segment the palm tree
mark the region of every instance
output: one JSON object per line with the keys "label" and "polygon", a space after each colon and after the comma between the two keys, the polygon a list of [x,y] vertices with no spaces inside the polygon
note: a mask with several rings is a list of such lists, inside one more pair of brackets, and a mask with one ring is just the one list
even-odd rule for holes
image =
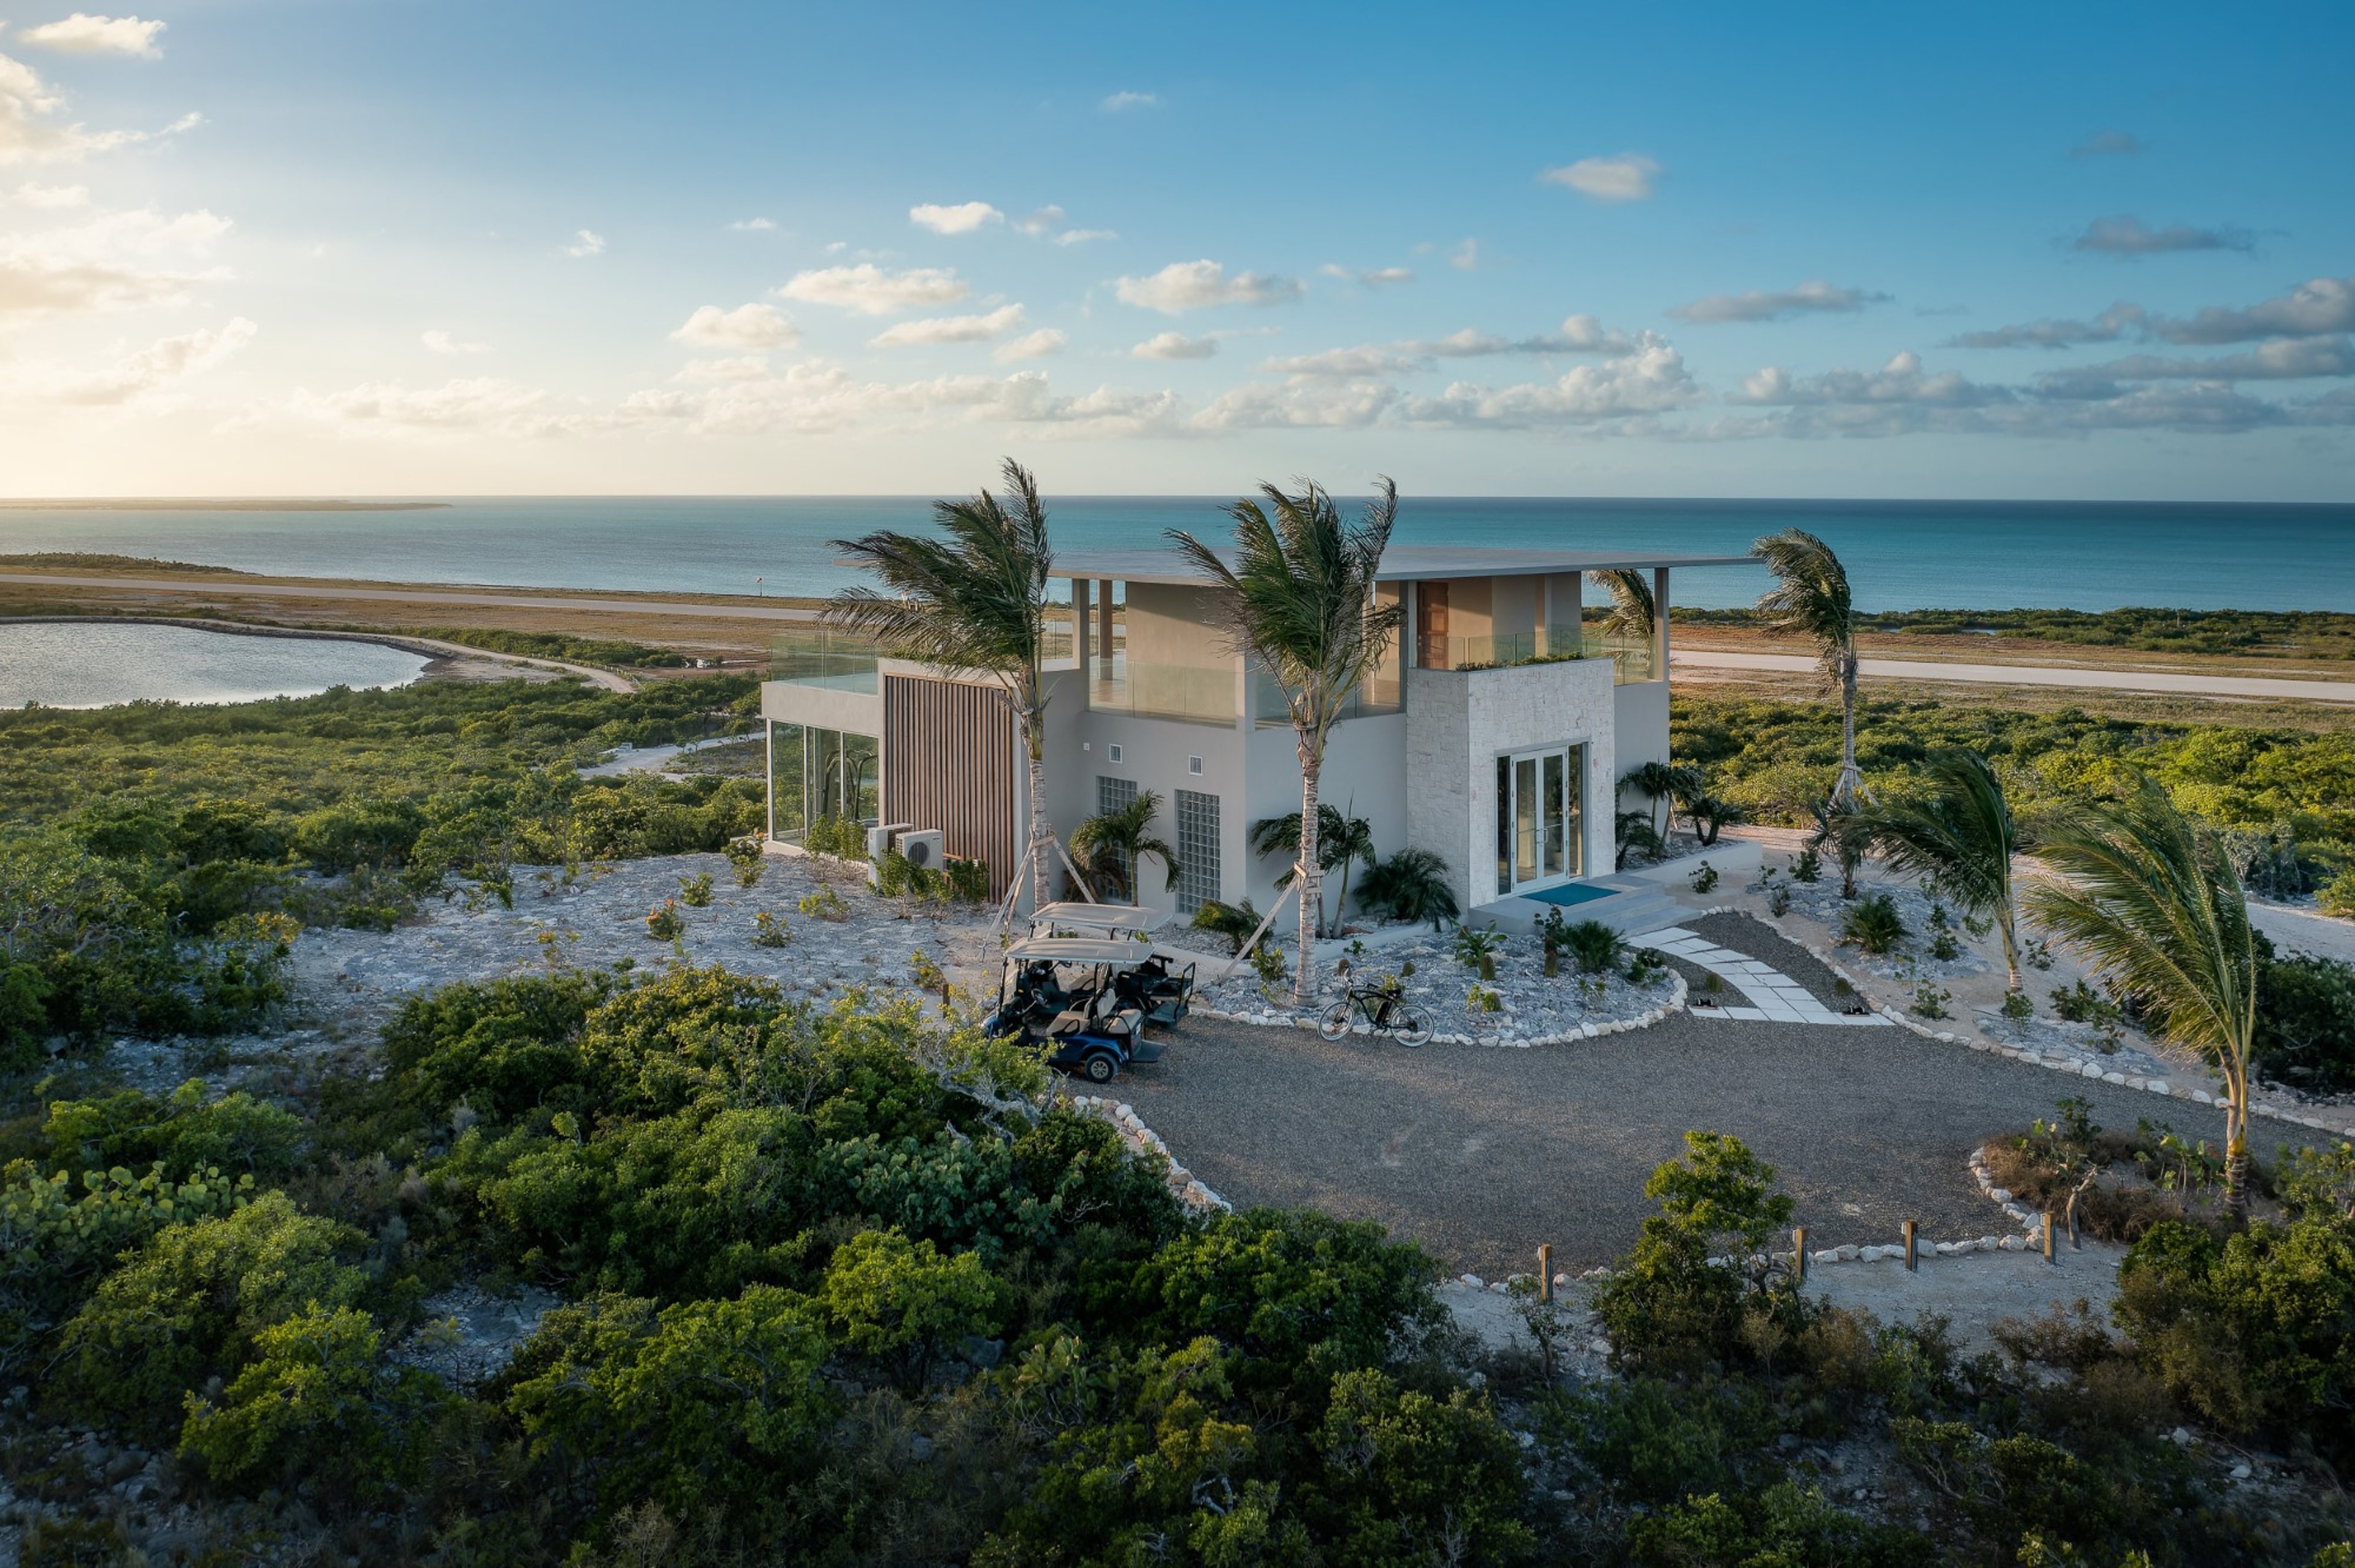
{"label": "palm tree", "polygon": [[1614,568],[1592,571],[1587,576],[1608,592],[1613,603],[1603,623],[1606,634],[1622,637],[1649,639],[1656,631],[1656,611],[1653,589],[1644,571],[1635,568]]}
{"label": "palm tree", "polygon": [[1271,484],[1260,486],[1267,508],[1246,497],[1232,506],[1237,561],[1231,567],[1216,551],[1183,530],[1169,530],[1172,541],[1214,587],[1224,590],[1224,612],[1233,645],[1264,664],[1284,693],[1302,775],[1301,895],[1295,1004],[1305,1008],[1316,998],[1314,910],[1321,906],[1319,779],[1327,739],[1353,694],[1381,658],[1399,625],[1400,611],[1375,599],[1376,574],[1396,517],[1397,486],[1386,477],[1357,526],[1345,526],[1330,495],[1310,481],[1295,496]]}
{"label": "palm tree", "polygon": [[[1705,786],[1705,777],[1698,767],[1651,760],[1625,775],[1625,781],[1652,800],[1651,823],[1655,835],[1664,841],[1672,826],[1678,798],[1700,794]],[[1662,820],[1662,807],[1666,807],[1666,821]]]}
{"label": "palm tree", "polygon": [[1923,879],[1969,915],[1992,919],[2000,932],[2009,991],[2021,990],[2010,862],[2020,848],[2019,828],[2010,812],[2001,779],[1985,757],[1973,751],[1951,751],[1933,754],[1922,771],[1930,790],[1924,799],[1870,808],[1858,816],[1855,827],[1892,867]]}
{"label": "palm tree", "polygon": [[1156,792],[1145,791],[1121,808],[1098,814],[1082,822],[1071,836],[1070,848],[1088,874],[1109,879],[1132,901],[1135,901],[1141,877],[1140,857],[1149,854],[1161,859],[1166,869],[1167,888],[1176,888],[1181,872],[1173,847],[1151,833],[1151,822],[1160,813],[1161,800]]}
{"label": "palm tree", "polygon": [[[1353,866],[1360,861],[1369,869],[1379,863],[1370,824],[1321,803],[1318,809],[1317,854],[1322,872],[1340,871],[1341,879],[1335,924],[1346,915],[1349,896],[1349,880]],[[1254,851],[1263,856],[1278,853],[1299,854],[1299,812],[1258,822],[1250,839]],[[1279,889],[1289,886],[1293,874],[1289,869],[1276,881]],[[1320,901],[1317,922],[1321,931],[1327,926]]]}
{"label": "palm tree", "polygon": [[2039,831],[2039,857],[2063,880],[2031,889],[2026,902],[2038,919],[2090,964],[2115,995],[2138,1004],[2160,1037],[2198,1051],[2226,1084],[2226,1208],[2236,1219],[2244,1212],[2249,1158],[2246,1139],[2250,1059],[2255,1025],[2259,961],[2241,883],[2217,837],[2194,827],[2150,778],[2139,776],[2133,790],[2117,802],[2082,805]]}
{"label": "palm tree", "polygon": [[1755,607],[1769,632],[1806,636],[1814,642],[1827,682],[1839,689],[1843,709],[1842,763],[1829,800],[1836,810],[1850,810],[1863,789],[1855,754],[1855,714],[1858,681],[1857,630],[1849,580],[1836,554],[1816,536],[1794,528],[1754,541],[1752,553],[1764,562],[1778,580],[1775,586],[1759,598]]}
{"label": "palm tree", "polygon": [[858,586],[835,594],[823,612],[826,623],[870,638],[888,655],[991,678],[1014,718],[1028,758],[1029,846],[1033,908],[1048,902],[1046,852],[1056,843],[1047,812],[1043,761],[1044,694],[1040,676],[1045,610],[1051,562],[1046,514],[1032,475],[1010,457],[1002,465],[1008,505],[985,490],[967,501],[934,503],[934,517],[946,539],[879,531],[857,539],[833,540],[832,546],[873,573],[886,592]]}

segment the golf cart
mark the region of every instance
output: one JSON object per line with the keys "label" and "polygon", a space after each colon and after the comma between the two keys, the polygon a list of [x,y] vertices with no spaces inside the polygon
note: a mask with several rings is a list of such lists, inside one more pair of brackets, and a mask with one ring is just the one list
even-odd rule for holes
{"label": "golf cart", "polygon": [[1095,934],[1115,941],[1126,938],[1146,950],[1146,955],[1114,972],[1114,985],[1129,1004],[1143,1011],[1147,1025],[1173,1026],[1188,1015],[1195,985],[1195,967],[1190,962],[1174,972],[1166,957],[1152,952],[1144,934],[1163,918],[1159,912],[1132,904],[1058,901],[1041,906],[1031,917],[1032,939]]}
{"label": "golf cart", "polygon": [[998,1003],[982,1025],[993,1036],[1016,1037],[1042,1051],[1049,1066],[1105,1084],[1131,1063],[1158,1061],[1163,1047],[1141,1037],[1150,1012],[1140,994],[1139,970],[1156,959],[1141,944],[1100,938],[1045,937],[1018,942],[1007,949]]}

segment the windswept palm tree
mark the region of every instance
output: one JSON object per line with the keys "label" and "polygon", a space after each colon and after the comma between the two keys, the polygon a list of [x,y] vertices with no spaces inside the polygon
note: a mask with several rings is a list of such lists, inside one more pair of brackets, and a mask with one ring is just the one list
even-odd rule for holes
{"label": "windswept palm tree", "polygon": [[1043,716],[1046,704],[1040,676],[1045,610],[1051,562],[1046,514],[1032,475],[1010,457],[1003,464],[1006,502],[986,490],[964,501],[934,503],[934,517],[946,539],[882,531],[831,544],[881,581],[883,592],[862,585],[836,593],[823,612],[826,623],[870,638],[888,655],[990,678],[1012,713],[1028,758],[1029,851],[1033,908],[1048,902],[1048,856],[1056,843],[1047,812],[1043,762]]}
{"label": "windswept palm tree", "polygon": [[1643,571],[1634,568],[1613,568],[1592,571],[1587,576],[1609,593],[1613,605],[1602,623],[1607,634],[1620,637],[1649,639],[1656,630],[1656,605],[1652,586]]}
{"label": "windswept palm tree", "polygon": [[1082,822],[1071,836],[1070,848],[1088,874],[1111,880],[1133,902],[1142,881],[1141,857],[1155,855],[1164,864],[1167,888],[1175,889],[1182,872],[1172,845],[1151,833],[1151,824],[1161,809],[1161,797],[1155,792],[1146,790],[1124,806],[1092,816]]}
{"label": "windswept palm tree", "polygon": [[[1369,869],[1379,863],[1371,827],[1366,819],[1354,817],[1325,804],[1318,807],[1317,853],[1321,871],[1340,873],[1341,882],[1333,925],[1337,927],[1347,913],[1352,867],[1360,862]],[[1280,853],[1299,856],[1299,812],[1258,822],[1250,837],[1254,852],[1263,856]],[[1287,870],[1275,883],[1279,889],[1289,886],[1294,872]],[[1320,902],[1317,921],[1321,931],[1327,927]]]}
{"label": "windswept palm tree", "polygon": [[1400,610],[1375,599],[1376,574],[1397,515],[1397,486],[1385,477],[1359,523],[1346,526],[1329,494],[1308,481],[1295,496],[1270,484],[1260,487],[1266,505],[1246,498],[1229,508],[1235,522],[1235,564],[1184,530],[1170,530],[1171,540],[1221,594],[1229,634],[1235,646],[1263,663],[1284,693],[1302,775],[1302,826],[1298,873],[1302,884],[1295,1002],[1305,1008],[1316,999],[1314,911],[1320,907],[1323,869],[1318,847],[1320,775],[1327,740],[1354,693],[1380,660],[1398,627]]}
{"label": "windswept palm tree", "polygon": [[1969,915],[1993,920],[2001,936],[2009,991],[2019,992],[2021,982],[2010,865],[2021,844],[2000,777],[1984,756],[1969,750],[1935,752],[1921,771],[1929,789],[1925,798],[1870,807],[1859,814],[1854,827],[1893,868],[1921,878]]}
{"label": "windswept palm tree", "polygon": [[1836,810],[1850,810],[1863,791],[1855,752],[1855,715],[1858,684],[1857,629],[1849,584],[1843,566],[1829,547],[1814,535],[1796,528],[1755,540],[1751,552],[1767,565],[1778,581],[1754,606],[1769,632],[1805,636],[1814,643],[1827,683],[1840,693],[1843,713],[1842,763],[1829,800]]}
{"label": "windswept palm tree", "polygon": [[2066,945],[2084,958],[2115,994],[2138,1004],[2160,1037],[2199,1051],[2226,1085],[2226,1209],[2237,1218],[2245,1209],[2249,1157],[2246,1139],[2250,1061],[2255,1024],[2259,961],[2242,886],[2220,842],[2185,818],[2157,783],[2144,776],[2121,801],[2079,806],[2040,830],[2038,856],[2064,880],[2031,889],[2026,901],[2032,913]]}

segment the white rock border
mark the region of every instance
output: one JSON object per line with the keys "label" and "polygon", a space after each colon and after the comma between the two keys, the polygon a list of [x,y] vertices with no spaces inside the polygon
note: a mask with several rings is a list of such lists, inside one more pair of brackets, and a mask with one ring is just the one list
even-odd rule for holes
{"label": "white rock border", "polygon": [[[1434,1033],[1428,1043],[1493,1046],[1519,1049],[1564,1044],[1655,1027],[1674,1013],[1686,1010],[1689,987],[1680,973],[1669,968],[1670,994],[1664,1003],[1629,1019],[1582,1025],[1578,1029],[1550,1035],[1527,1036],[1505,1032],[1485,1035]],[[1196,1006],[1189,1014],[1215,1020],[1267,1028],[1286,1028],[1316,1032],[1316,1020],[1270,1008],[1244,1013]],[[1373,1033],[1364,1025],[1356,1025],[1351,1032],[1364,1036]]]}
{"label": "white rock border", "polygon": [[1190,1210],[1201,1214],[1232,1212],[1232,1203],[1193,1176],[1178,1160],[1163,1139],[1139,1119],[1129,1104],[1103,1097],[1077,1094],[1068,1096],[1068,1103],[1082,1113],[1107,1119],[1136,1152],[1158,1156],[1165,1163],[1165,1179],[1173,1194]]}

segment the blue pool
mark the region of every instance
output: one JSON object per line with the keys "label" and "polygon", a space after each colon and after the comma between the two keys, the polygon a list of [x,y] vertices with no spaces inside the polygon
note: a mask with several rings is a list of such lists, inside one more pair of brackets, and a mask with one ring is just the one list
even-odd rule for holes
{"label": "blue pool", "polygon": [[1613,895],[1616,890],[1573,882],[1526,893],[1521,896],[1540,901],[1564,906],[1574,905]]}

